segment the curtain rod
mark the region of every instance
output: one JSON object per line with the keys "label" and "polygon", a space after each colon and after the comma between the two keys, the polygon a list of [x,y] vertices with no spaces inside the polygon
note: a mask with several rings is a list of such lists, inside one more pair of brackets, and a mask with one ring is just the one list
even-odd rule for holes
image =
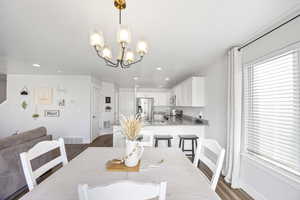
{"label": "curtain rod", "polygon": [[253,43],[269,34],[285,25],[299,17],[300,17],[300,14],[299,14],[294,17],[288,20],[276,27],[269,31],[257,38],[245,44],[238,49],[239,51],[244,48],[248,46]]}

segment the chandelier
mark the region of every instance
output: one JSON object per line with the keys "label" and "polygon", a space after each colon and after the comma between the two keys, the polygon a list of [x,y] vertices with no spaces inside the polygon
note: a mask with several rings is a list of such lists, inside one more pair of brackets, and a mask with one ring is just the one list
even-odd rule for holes
{"label": "chandelier", "polygon": [[103,33],[100,31],[94,31],[90,36],[90,44],[95,50],[98,57],[102,58],[105,62],[107,66],[114,67],[116,68],[120,66],[122,68],[128,68],[132,65],[142,61],[142,60],[148,49],[146,41],[139,41],[136,48],[139,58],[135,61],[135,56],[133,51],[128,48],[128,46],[131,40],[131,35],[129,30],[127,26],[122,25],[122,10],[126,8],[126,0],[115,0],[114,5],[119,11],[119,29],[117,35],[117,40],[120,46],[120,52],[118,57],[115,62],[112,59],[112,54],[110,49],[105,45],[104,40]]}

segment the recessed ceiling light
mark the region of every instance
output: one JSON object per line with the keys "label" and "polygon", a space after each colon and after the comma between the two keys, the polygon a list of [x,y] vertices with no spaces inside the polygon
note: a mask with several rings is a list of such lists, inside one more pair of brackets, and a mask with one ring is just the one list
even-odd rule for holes
{"label": "recessed ceiling light", "polygon": [[41,67],[41,65],[39,64],[34,64],[31,66],[36,67]]}
{"label": "recessed ceiling light", "polygon": [[135,81],[139,79],[139,77],[135,77],[133,78]]}
{"label": "recessed ceiling light", "polygon": [[165,81],[169,81],[170,79],[171,78],[167,77],[166,76]]}
{"label": "recessed ceiling light", "polygon": [[62,73],[64,71],[61,70],[57,70],[57,73]]}
{"label": "recessed ceiling light", "polygon": [[159,85],[159,88],[163,88],[163,85]]}
{"label": "recessed ceiling light", "polygon": [[161,67],[157,67],[156,70],[161,71],[163,69]]}

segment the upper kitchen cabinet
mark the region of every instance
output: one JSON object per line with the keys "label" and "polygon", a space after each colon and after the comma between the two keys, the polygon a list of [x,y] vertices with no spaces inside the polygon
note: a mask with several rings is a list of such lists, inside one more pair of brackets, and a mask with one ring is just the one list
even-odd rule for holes
{"label": "upper kitchen cabinet", "polygon": [[191,77],[179,84],[172,89],[173,93],[176,97],[176,106],[197,107],[201,107],[205,106],[205,77]]}
{"label": "upper kitchen cabinet", "polygon": [[153,98],[154,100],[154,106],[169,106],[170,104],[170,92],[166,91],[138,91],[136,95],[137,99],[139,97],[149,98]]}

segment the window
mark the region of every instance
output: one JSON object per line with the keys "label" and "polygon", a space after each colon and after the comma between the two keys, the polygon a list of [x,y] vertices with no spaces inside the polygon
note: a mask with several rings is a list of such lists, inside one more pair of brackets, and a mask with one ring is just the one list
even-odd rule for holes
{"label": "window", "polygon": [[297,175],[300,175],[300,82],[299,51],[292,51],[261,62],[252,64],[245,66],[243,71],[244,79],[244,126],[246,145],[246,152],[258,158],[269,162]]}

